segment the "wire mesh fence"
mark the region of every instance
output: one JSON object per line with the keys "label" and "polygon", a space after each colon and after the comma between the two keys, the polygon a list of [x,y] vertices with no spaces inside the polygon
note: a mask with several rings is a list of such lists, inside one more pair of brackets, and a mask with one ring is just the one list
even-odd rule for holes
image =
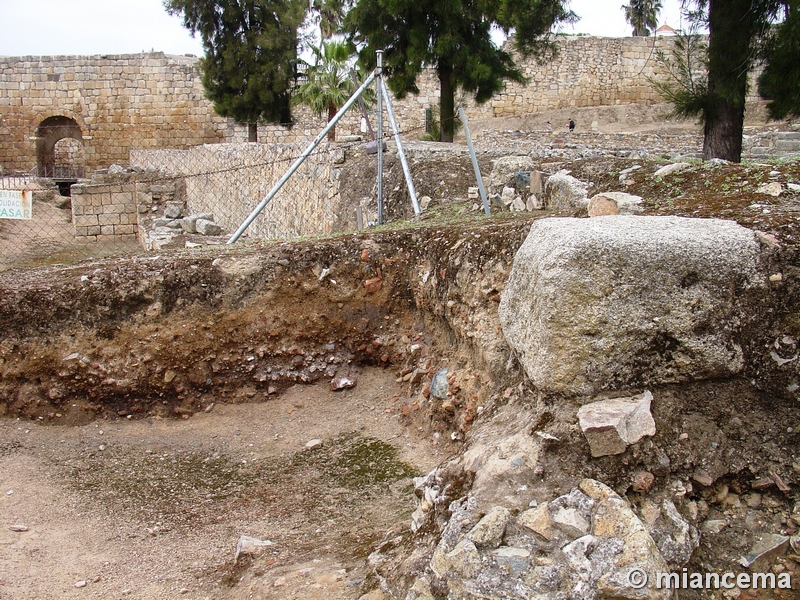
{"label": "wire mesh fence", "polygon": [[[26,136],[35,151],[11,161],[0,156],[0,164],[12,164],[17,168],[0,171],[0,269],[57,263],[170,248],[224,243],[307,147],[307,141],[284,144],[218,143],[180,148],[154,148],[152,138],[137,138],[135,128],[125,135],[127,158],[98,169],[103,159],[88,152],[92,140],[75,140],[68,125],[61,130],[52,126],[45,141],[37,138],[36,128],[4,134]],[[284,239],[356,229],[356,206],[342,195],[342,175],[347,157],[364,156],[365,141],[349,138],[346,142],[326,143],[316,148],[247,230],[242,239]],[[363,198],[364,222],[374,219],[370,214],[377,211],[377,198]],[[403,133],[418,135],[424,128]]]}

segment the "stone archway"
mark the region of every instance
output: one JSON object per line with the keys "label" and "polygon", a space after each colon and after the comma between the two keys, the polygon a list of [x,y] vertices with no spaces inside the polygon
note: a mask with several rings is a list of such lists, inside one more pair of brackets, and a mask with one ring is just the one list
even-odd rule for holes
{"label": "stone archway", "polygon": [[[69,179],[83,177],[83,137],[81,129],[76,121],[68,117],[59,115],[46,118],[38,125],[36,140],[37,166],[38,175],[43,177],[62,178]],[[57,143],[67,138],[69,142],[62,142],[57,149]]]}

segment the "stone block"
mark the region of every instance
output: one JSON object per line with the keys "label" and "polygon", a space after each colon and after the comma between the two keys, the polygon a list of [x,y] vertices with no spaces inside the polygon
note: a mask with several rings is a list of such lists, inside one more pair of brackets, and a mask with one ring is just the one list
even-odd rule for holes
{"label": "stone block", "polygon": [[655,423],[649,410],[653,395],[646,390],[643,394],[631,397],[604,400],[584,405],[578,411],[579,424],[588,442],[593,457],[621,454],[631,445],[639,441],[642,437],[656,435]]}
{"label": "stone block", "polygon": [[504,335],[537,388],[573,396],[590,395],[602,390],[670,383],[738,374],[743,366],[743,353],[736,324],[745,323],[753,316],[741,299],[767,288],[766,275],[760,264],[760,246],[753,232],[733,222],[721,220],[618,215],[597,219],[551,218],[537,220],[517,253],[498,309]]}
{"label": "stone block", "polygon": [[588,203],[587,191],[588,187],[586,183],[579,180],[567,174],[566,172],[561,171],[548,178],[545,184],[544,195],[544,202],[545,206],[558,210],[571,210],[585,208]]}
{"label": "stone block", "polygon": [[89,226],[98,225],[98,217],[95,215],[75,215],[73,223],[77,227],[85,227]]}
{"label": "stone block", "polygon": [[120,223],[120,215],[113,213],[108,213],[104,214],[101,214],[97,216],[98,223],[102,226],[107,225],[114,225]]}
{"label": "stone block", "polygon": [[216,223],[212,221],[204,219],[196,219],[195,225],[197,233],[204,235],[208,235],[212,236],[221,234],[222,231],[220,226]]}
{"label": "stone block", "polygon": [[785,152],[800,152],[800,140],[786,140],[778,139],[776,142],[775,147],[778,151]]}

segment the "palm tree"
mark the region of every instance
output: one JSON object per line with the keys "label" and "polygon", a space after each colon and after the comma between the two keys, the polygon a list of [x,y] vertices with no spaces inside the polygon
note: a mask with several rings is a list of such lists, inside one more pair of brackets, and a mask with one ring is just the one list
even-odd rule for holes
{"label": "palm tree", "polygon": [[655,31],[658,22],[657,18],[662,6],[661,0],[629,0],[628,5],[622,5],[621,8],[625,13],[626,20],[633,28],[633,36],[648,36]]}
{"label": "palm tree", "polygon": [[[315,65],[309,65],[306,72],[307,82],[301,85],[296,89],[293,99],[293,104],[305,104],[320,117],[327,110],[329,122],[347,101],[356,89],[356,85],[349,75],[349,66],[348,62],[351,56],[350,48],[344,43],[336,41],[322,43],[322,48],[312,48],[315,55]],[[329,141],[335,141],[335,126],[328,134]]]}

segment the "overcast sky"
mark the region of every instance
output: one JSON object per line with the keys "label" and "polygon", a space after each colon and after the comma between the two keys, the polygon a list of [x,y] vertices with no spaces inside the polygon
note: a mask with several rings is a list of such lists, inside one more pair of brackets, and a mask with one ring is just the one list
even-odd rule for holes
{"label": "overcast sky", "polygon": [[[154,50],[172,54],[202,54],[202,47],[198,39],[192,37],[182,26],[179,18],[167,14],[160,0],[0,0],[0,55],[11,56],[34,55],[74,55],[135,53]],[[575,26],[565,29],[565,33],[581,33],[613,37],[630,36],[631,28],[626,24],[621,6],[625,0],[571,0],[570,7],[582,17]],[[662,0],[664,6],[659,17],[659,26],[665,22],[677,29],[680,25],[680,0]]]}

